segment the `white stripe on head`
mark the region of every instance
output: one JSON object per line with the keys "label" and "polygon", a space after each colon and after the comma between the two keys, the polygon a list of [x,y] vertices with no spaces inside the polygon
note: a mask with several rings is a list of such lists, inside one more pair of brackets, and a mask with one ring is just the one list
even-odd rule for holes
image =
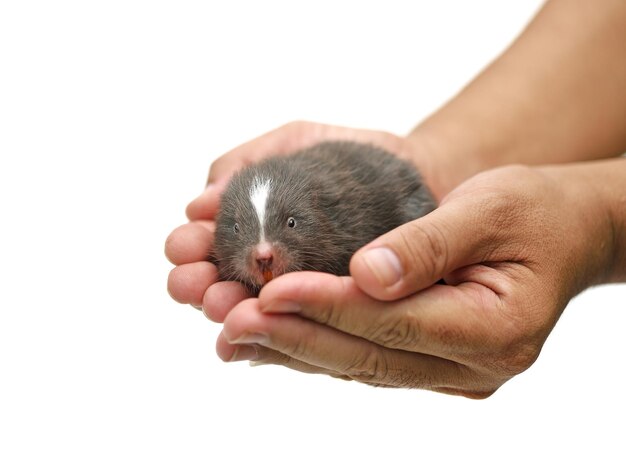
{"label": "white stripe on head", "polygon": [[263,242],[265,240],[264,233],[264,223],[267,199],[269,195],[271,184],[270,179],[261,179],[257,176],[253,182],[250,192],[250,200],[256,212],[259,222],[259,227],[260,233],[259,242]]}

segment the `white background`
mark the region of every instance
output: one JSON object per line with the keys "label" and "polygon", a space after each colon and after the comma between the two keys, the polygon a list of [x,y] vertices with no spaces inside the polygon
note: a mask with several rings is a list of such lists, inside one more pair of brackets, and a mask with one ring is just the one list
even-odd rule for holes
{"label": "white background", "polygon": [[5,1],[0,8],[0,462],[122,462],[241,463],[386,462],[624,462],[625,377],[623,371],[626,286],[590,289],[570,304],[533,367],[508,383],[488,400],[474,401],[427,392],[381,389],[269,367],[250,368],[247,363],[223,364],[212,348],[220,328],[194,309],[174,303],[165,290],[170,265],[162,253],[168,232],[184,222],[184,205],[201,191],[210,161],[232,147],[285,122],[299,118],[404,133],[449,98],[512,41],[541,3],[491,1],[371,2],[165,2],[161,1],[53,2]]}

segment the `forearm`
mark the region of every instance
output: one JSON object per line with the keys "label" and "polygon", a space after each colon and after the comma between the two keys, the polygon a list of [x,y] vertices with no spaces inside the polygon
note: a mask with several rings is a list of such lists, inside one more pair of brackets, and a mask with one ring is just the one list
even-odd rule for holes
{"label": "forearm", "polygon": [[604,0],[592,2],[581,0],[550,0],[510,48],[453,99],[414,130],[410,136],[419,149],[439,158],[450,166],[445,177],[433,180],[444,190],[449,190],[465,178],[488,168],[513,163],[536,164],[571,162],[605,158],[619,155],[626,151],[626,59],[623,54],[626,41],[626,3],[622,0]]}

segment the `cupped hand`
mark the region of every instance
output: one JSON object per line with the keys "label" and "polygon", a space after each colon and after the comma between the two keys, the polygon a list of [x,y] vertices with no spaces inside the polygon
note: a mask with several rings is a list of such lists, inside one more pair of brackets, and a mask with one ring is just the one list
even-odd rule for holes
{"label": "cupped hand", "polygon": [[[320,373],[382,386],[420,388],[478,398],[486,398],[512,377],[532,365],[569,299],[587,286],[602,281],[612,254],[610,219],[584,178],[575,176],[575,169],[507,167],[481,173],[452,191],[433,213],[393,230],[357,252],[351,262],[351,278],[318,273],[289,273],[264,286],[258,299],[247,299],[217,318],[224,318],[224,327],[216,345],[219,356],[228,361],[249,359],[261,363],[279,364],[305,372]],[[447,285],[437,283],[443,278]]]}
{"label": "cupped hand", "polygon": [[204,307],[205,312],[210,319],[221,322],[226,314],[236,303],[249,296],[244,287],[235,282],[217,282],[217,268],[206,260],[212,246],[215,216],[218,210],[220,194],[231,175],[239,169],[269,156],[284,155],[326,140],[348,140],[374,144],[418,164],[427,183],[436,196],[442,193],[429,179],[433,162],[423,154],[419,141],[397,136],[387,132],[355,129],[305,122],[292,122],[261,136],[238,147],[219,158],[211,165],[206,190],[188,205],[186,212],[190,222],[175,229],[166,240],[165,249],[166,256],[176,266],[171,272],[168,279],[168,291],[177,302],[190,304],[198,308]]}

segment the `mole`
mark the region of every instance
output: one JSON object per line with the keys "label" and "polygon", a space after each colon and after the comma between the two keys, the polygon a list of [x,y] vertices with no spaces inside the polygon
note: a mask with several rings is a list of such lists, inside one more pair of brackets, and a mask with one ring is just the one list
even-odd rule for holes
{"label": "mole", "polygon": [[425,215],[436,209],[436,202],[414,165],[377,146],[349,141],[330,141],[317,144],[289,155],[271,157],[239,171],[232,177],[222,195],[217,216],[212,261],[216,262],[221,280],[234,280],[242,283],[256,295],[264,284],[285,273],[304,270],[320,271],[337,275],[349,275],[349,262],[355,251],[379,236],[401,225]]}

